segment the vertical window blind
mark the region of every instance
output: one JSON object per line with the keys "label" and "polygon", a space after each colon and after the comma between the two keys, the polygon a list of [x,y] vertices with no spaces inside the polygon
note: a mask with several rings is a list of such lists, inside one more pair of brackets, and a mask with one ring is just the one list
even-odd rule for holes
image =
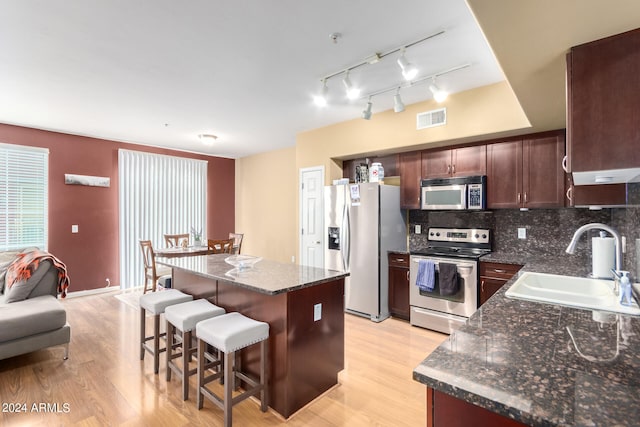
{"label": "vertical window blind", "polygon": [[139,240],[151,240],[154,248],[164,247],[164,234],[189,233],[192,228],[202,232],[202,238],[206,240],[207,162],[199,160],[120,149],[118,154],[119,186],[120,289],[132,289],[143,285],[144,278],[142,257],[139,244]]}
{"label": "vertical window blind", "polygon": [[0,250],[12,250],[34,246],[47,251],[48,241],[48,161],[49,153],[48,149],[0,143]]}

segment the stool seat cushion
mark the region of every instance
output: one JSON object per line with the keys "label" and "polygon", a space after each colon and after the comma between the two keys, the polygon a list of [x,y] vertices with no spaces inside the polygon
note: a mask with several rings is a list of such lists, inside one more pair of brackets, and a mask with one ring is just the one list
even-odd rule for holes
{"label": "stool seat cushion", "polygon": [[148,293],[140,296],[139,303],[140,307],[153,314],[159,314],[164,313],[164,311],[168,306],[193,300],[193,296],[184,293],[174,289],[170,289],[168,290],[160,291]]}
{"label": "stool seat cushion", "polygon": [[253,344],[267,339],[269,334],[269,325],[264,322],[260,322],[249,318],[239,313],[235,312],[202,321],[196,325],[196,334],[197,338],[202,340],[225,353],[233,352]]}
{"label": "stool seat cushion", "polygon": [[169,306],[165,310],[165,319],[178,329],[184,332],[194,330],[198,322],[214,317],[225,314],[225,310],[211,303],[205,299],[199,299]]}

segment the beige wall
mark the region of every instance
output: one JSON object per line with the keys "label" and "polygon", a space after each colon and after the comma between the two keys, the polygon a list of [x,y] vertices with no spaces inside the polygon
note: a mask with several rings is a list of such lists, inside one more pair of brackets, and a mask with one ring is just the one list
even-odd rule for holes
{"label": "beige wall", "polygon": [[291,256],[297,256],[296,236],[297,206],[297,169],[295,163],[295,147],[293,147],[256,155],[236,160],[235,177],[236,190],[235,221],[237,232],[245,233],[242,249],[243,254],[255,255],[282,262],[291,262]]}
{"label": "beige wall", "polygon": [[442,105],[447,107],[447,125],[416,131],[416,113],[442,107],[433,101],[409,105],[404,113],[396,113],[391,110],[372,115],[371,120],[356,119],[298,134],[296,147],[238,159],[236,163],[236,228],[246,233],[246,243],[242,245],[244,253],[264,256],[276,260],[290,262],[292,254],[298,257],[298,232],[299,228],[298,197],[298,169],[306,167],[325,166],[325,183],[330,184],[333,179],[342,177],[341,160],[333,161],[358,155],[418,149],[443,145],[449,145],[516,133],[526,133],[529,123],[507,83],[499,83],[450,96]]}
{"label": "beige wall", "polygon": [[[376,114],[368,121],[360,118],[301,133],[297,137],[296,154],[298,168],[324,165],[328,172],[325,181],[329,185],[332,180],[341,177],[341,163],[332,162],[330,158],[346,158],[364,154],[370,154],[394,151],[402,151],[462,143],[470,141],[490,138],[494,136],[528,128],[529,123],[507,83],[503,82],[452,95],[441,105],[432,100],[407,106],[405,112],[397,113],[391,110]],[[416,114],[443,107],[447,107],[447,122],[445,126],[416,130]]]}

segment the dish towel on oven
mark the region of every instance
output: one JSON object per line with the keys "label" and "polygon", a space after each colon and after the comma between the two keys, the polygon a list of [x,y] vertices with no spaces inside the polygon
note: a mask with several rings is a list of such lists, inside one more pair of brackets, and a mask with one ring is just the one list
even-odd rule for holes
{"label": "dish towel on oven", "polygon": [[440,295],[447,296],[456,294],[459,290],[459,283],[458,279],[457,268],[455,264],[439,262],[439,283]]}
{"label": "dish towel on oven", "polygon": [[418,260],[418,269],[416,279],[416,286],[422,291],[429,292],[433,292],[435,285],[435,262],[428,260]]}

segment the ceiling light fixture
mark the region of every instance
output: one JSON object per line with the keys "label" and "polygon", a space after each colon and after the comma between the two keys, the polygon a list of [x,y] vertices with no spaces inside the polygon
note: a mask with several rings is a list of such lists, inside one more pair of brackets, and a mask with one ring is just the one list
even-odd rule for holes
{"label": "ceiling light fixture", "polygon": [[405,49],[403,48],[400,56],[397,60],[397,62],[400,67],[402,71],[402,74],[405,80],[409,81],[415,78],[418,73],[418,69],[406,59],[405,54]]}
{"label": "ceiling light fixture", "polygon": [[397,113],[403,112],[405,110],[405,106],[402,100],[399,91],[400,93],[400,87],[398,87],[397,90],[396,94],[394,96],[394,111]]}
{"label": "ceiling light fixture", "polygon": [[435,101],[439,103],[442,102],[447,99],[448,95],[447,91],[442,90],[436,85],[435,80],[435,76],[432,81],[432,83],[429,87],[429,89],[433,95]]}
{"label": "ceiling light fixture", "polygon": [[370,120],[371,119],[372,111],[372,107],[371,96],[369,96],[367,104],[365,110],[362,111],[362,118],[366,120]]}
{"label": "ceiling light fixture", "polygon": [[[329,79],[345,74],[343,81],[347,95],[347,97],[351,100],[360,98],[360,90],[352,85],[350,78],[350,71],[363,66],[373,65],[379,62],[387,56],[401,52],[401,56],[397,61],[403,71],[403,74],[406,80],[411,80],[416,77],[418,71],[416,67],[409,63],[404,55],[404,53],[408,48],[445,33],[444,29],[434,33],[415,41],[400,46],[382,53],[377,52],[357,63],[348,67],[327,75],[320,79],[323,86],[323,92],[326,84]],[[330,38],[335,44],[342,35],[339,33],[331,33]],[[327,105],[322,103],[318,96],[313,98],[319,106]]]}
{"label": "ceiling light fixture", "polygon": [[346,94],[348,99],[353,100],[358,98],[360,94],[360,89],[359,89],[353,85],[351,81],[349,75],[351,70],[347,70],[346,73],[344,80],[343,78],[343,83],[345,87]]}
{"label": "ceiling light fixture", "polygon": [[327,96],[328,94],[328,88],[325,80],[322,81],[322,86],[319,94],[314,96],[314,102],[317,106],[322,107],[326,106],[328,102]]}
{"label": "ceiling light fixture", "polygon": [[216,141],[218,137],[216,135],[210,134],[199,134],[198,136],[201,141],[208,143],[212,143]]}

